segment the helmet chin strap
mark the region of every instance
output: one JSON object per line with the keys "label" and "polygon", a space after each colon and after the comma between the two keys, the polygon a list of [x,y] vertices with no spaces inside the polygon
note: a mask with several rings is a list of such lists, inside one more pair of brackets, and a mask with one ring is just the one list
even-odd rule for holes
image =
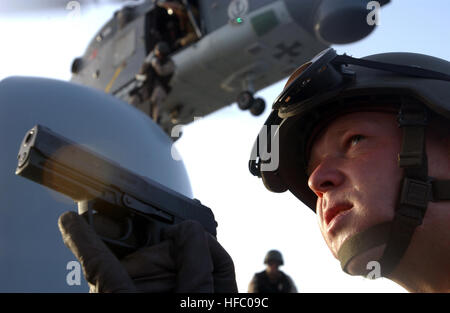
{"label": "helmet chin strap", "polygon": [[345,241],[338,252],[338,258],[344,271],[348,273],[348,265],[353,258],[379,245],[387,244],[380,261],[381,275],[387,277],[397,266],[407,249],[417,226],[421,226],[429,201],[450,200],[450,180],[433,181],[428,175],[428,165],[425,147],[425,128],[428,123],[426,110],[423,105],[409,98],[403,98],[402,104],[398,116],[399,127],[403,129],[403,138],[401,150],[399,157],[399,167],[405,169],[394,217],[392,221],[374,225],[368,229],[351,237]]}
{"label": "helmet chin strap", "polygon": [[346,273],[350,274],[347,267],[351,260],[358,255],[367,251],[375,247],[385,244],[388,240],[392,222],[387,222],[383,223],[377,224],[347,239],[342,245],[338,252],[338,258],[341,263],[341,267]]}

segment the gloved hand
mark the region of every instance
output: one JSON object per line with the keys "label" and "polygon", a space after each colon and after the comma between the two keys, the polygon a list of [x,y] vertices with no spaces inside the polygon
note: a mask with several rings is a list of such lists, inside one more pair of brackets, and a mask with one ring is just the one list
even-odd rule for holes
{"label": "gloved hand", "polygon": [[203,227],[196,221],[185,221],[179,224],[167,227],[163,234],[163,240],[159,244],[141,249],[123,258],[119,261],[116,257],[96,234],[92,227],[80,216],[75,212],[67,212],[60,216],[58,223],[64,243],[74,254],[81,264],[85,277],[89,284],[91,292],[178,292],[182,293],[197,292],[220,293],[237,292],[233,262],[230,256],[210,234],[204,231]]}
{"label": "gloved hand", "polygon": [[142,82],[146,80],[147,80],[147,75],[143,74],[136,74],[135,76],[136,80]]}

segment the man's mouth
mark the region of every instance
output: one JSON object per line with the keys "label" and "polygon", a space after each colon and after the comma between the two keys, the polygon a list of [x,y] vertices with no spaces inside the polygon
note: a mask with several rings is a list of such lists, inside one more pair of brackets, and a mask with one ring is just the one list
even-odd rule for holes
{"label": "man's mouth", "polygon": [[328,229],[330,229],[333,224],[335,224],[335,219],[346,213],[353,208],[352,204],[348,202],[342,202],[329,206],[329,207],[325,209],[324,216],[325,223]]}

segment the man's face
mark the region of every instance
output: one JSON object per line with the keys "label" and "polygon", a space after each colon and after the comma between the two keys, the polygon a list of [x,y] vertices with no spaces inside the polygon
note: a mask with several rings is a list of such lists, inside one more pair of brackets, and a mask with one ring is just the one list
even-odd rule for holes
{"label": "man's face", "polygon": [[267,272],[270,273],[274,274],[278,272],[278,269],[280,265],[278,262],[274,261],[273,262],[272,260],[268,262],[267,267]]}
{"label": "man's face", "polygon": [[[308,183],[311,189],[318,197],[316,208],[320,229],[325,241],[335,257],[341,246],[345,240],[375,224],[392,220],[402,174],[397,164],[397,156],[400,149],[401,133],[394,114],[375,112],[359,112],[343,115],[334,120],[315,140],[312,146],[308,167],[309,178]],[[348,270],[353,274],[362,274],[369,261],[379,260],[384,246],[380,246],[372,249],[356,257],[349,265]]]}

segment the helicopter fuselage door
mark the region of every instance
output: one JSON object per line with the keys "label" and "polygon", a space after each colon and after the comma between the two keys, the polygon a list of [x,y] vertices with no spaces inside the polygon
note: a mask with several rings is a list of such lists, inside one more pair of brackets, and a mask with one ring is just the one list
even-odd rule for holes
{"label": "helicopter fuselage door", "polygon": [[[231,22],[207,35],[203,39],[173,56],[177,69],[172,81],[172,90],[166,101],[168,112],[182,107],[176,122],[183,123],[190,123],[193,116],[204,116],[234,102],[237,95],[250,80],[255,92],[269,85],[286,77],[298,66],[326,47],[294,21],[287,9],[283,1],[272,1],[271,3],[256,10],[243,17],[240,24]],[[161,121],[164,129],[169,130],[172,122],[167,114]]]}

